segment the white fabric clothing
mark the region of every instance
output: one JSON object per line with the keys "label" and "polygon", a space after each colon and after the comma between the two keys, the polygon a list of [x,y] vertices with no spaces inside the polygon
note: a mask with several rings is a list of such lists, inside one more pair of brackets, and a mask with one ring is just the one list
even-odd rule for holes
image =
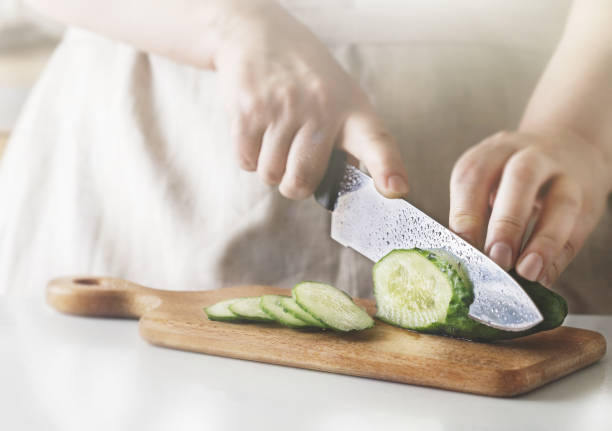
{"label": "white fabric clothing", "polygon": [[[255,174],[239,170],[229,140],[227,119],[217,87],[217,74],[173,62],[81,30],[69,30],[32,93],[0,165],[0,287],[11,294],[40,297],[49,278],[71,274],[109,275],[164,289],[209,289],[238,284],[272,284],[288,287],[307,278],[329,282],[357,296],[370,296],[372,262],[329,239],[329,215],[311,199],[295,203],[282,197],[275,188],[262,184]],[[568,8],[568,1],[401,1],[295,0],[282,3],[320,37],[347,71],[364,87],[402,148],[412,186],[410,201],[446,225],[448,212],[448,183],[452,165],[463,151],[499,129],[513,129],[561,33]],[[571,311],[612,312],[611,268],[612,215],[609,207],[600,228],[555,287],[570,301]]]}

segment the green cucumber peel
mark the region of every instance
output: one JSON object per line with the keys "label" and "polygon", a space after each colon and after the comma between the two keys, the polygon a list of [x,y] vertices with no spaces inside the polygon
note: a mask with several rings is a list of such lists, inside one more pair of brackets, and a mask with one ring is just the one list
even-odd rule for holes
{"label": "green cucumber peel", "polygon": [[284,297],[280,300],[280,304],[286,312],[304,321],[311,326],[323,329],[329,328],[325,324],[318,319],[300,306],[292,297]]}
{"label": "green cucumber peel", "polygon": [[245,298],[241,298],[237,301],[229,305],[229,309],[244,320],[264,322],[274,322],[275,320],[266,313],[260,306],[261,297],[249,297]]}
{"label": "green cucumber peel", "polygon": [[290,313],[285,310],[281,305],[280,301],[284,298],[290,299],[279,295],[262,295],[260,302],[260,306],[262,310],[279,323],[285,326],[296,329],[306,329],[313,328],[314,326]]}
{"label": "green cucumber peel", "polygon": [[240,299],[230,299],[219,302],[203,309],[209,319],[214,321],[231,322],[240,322],[244,320],[239,316],[230,310],[229,306]]}
{"label": "green cucumber peel", "polygon": [[327,284],[318,282],[307,281],[297,284],[292,290],[292,295],[298,305],[322,322],[331,329],[342,332],[356,331],[370,328],[374,326],[374,320],[361,308],[355,304],[350,296],[341,290]]}

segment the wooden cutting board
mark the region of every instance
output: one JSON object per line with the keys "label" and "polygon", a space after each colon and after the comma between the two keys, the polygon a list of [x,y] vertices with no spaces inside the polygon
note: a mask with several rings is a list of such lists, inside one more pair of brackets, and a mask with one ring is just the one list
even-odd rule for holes
{"label": "wooden cutting board", "polygon": [[[518,339],[492,343],[480,343],[412,332],[377,321],[374,328],[356,333],[303,332],[270,324],[240,324],[209,321],[202,309],[221,300],[238,297],[272,294],[290,295],[290,290],[256,285],[195,292],[156,290],[118,279],[81,277],[56,279],[47,286],[47,303],[65,313],[89,316],[140,318],[139,329],[142,337],[154,345],[209,354],[289,366],[493,396],[507,397],[522,394],[596,362],[606,353],[606,339],[598,332],[568,327],[564,327]],[[371,315],[375,312],[374,301],[357,299],[357,303],[366,308]]]}

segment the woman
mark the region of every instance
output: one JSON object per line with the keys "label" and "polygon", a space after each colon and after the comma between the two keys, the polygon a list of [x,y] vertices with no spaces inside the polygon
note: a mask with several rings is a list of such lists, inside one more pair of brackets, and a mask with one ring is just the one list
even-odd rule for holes
{"label": "woman", "polygon": [[[322,279],[362,297],[370,293],[370,262],[328,239],[328,217],[308,198],[322,177],[333,146],[340,147],[369,171],[381,193],[393,198],[406,196],[412,182],[411,202],[441,220],[445,191],[451,165],[449,226],[504,267],[559,290],[568,298],[572,311],[612,312],[608,243],[612,236],[610,208],[605,206],[612,185],[612,33],[612,6],[606,0],[577,0],[563,37],[529,101],[516,132],[492,132],[515,127],[519,107],[525,100],[566,11],[555,1],[543,6],[489,2],[476,8],[474,2],[375,2],[283,2],[287,8],[268,0],[93,1],[85,8],[76,0],[31,0],[35,7],[59,20],[104,36],[73,30],[67,35],[28,103],[2,166],[0,185],[3,213],[0,217],[0,285],[9,291],[39,292],[47,278],[65,273],[107,273],[163,288],[204,289],[239,283],[289,284],[302,279]],[[568,274],[555,282],[599,224],[599,231]],[[542,209],[528,242],[521,248],[535,206]],[[489,133],[488,138],[460,153]]]}

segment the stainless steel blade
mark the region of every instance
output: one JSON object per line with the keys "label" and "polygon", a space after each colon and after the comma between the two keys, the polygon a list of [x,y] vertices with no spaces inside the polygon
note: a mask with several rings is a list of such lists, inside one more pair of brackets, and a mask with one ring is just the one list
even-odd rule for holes
{"label": "stainless steel blade", "polygon": [[421,211],[402,199],[386,199],[375,189],[372,179],[353,166],[347,165],[332,215],[331,237],[345,246],[352,248],[375,262],[394,249],[405,248],[440,249],[450,253],[459,259],[470,278],[474,288],[474,300],[469,309],[469,316],[473,319],[492,327],[510,331],[519,331],[531,328],[543,320],[541,313],[519,284],[505,271],[480,251]]}

